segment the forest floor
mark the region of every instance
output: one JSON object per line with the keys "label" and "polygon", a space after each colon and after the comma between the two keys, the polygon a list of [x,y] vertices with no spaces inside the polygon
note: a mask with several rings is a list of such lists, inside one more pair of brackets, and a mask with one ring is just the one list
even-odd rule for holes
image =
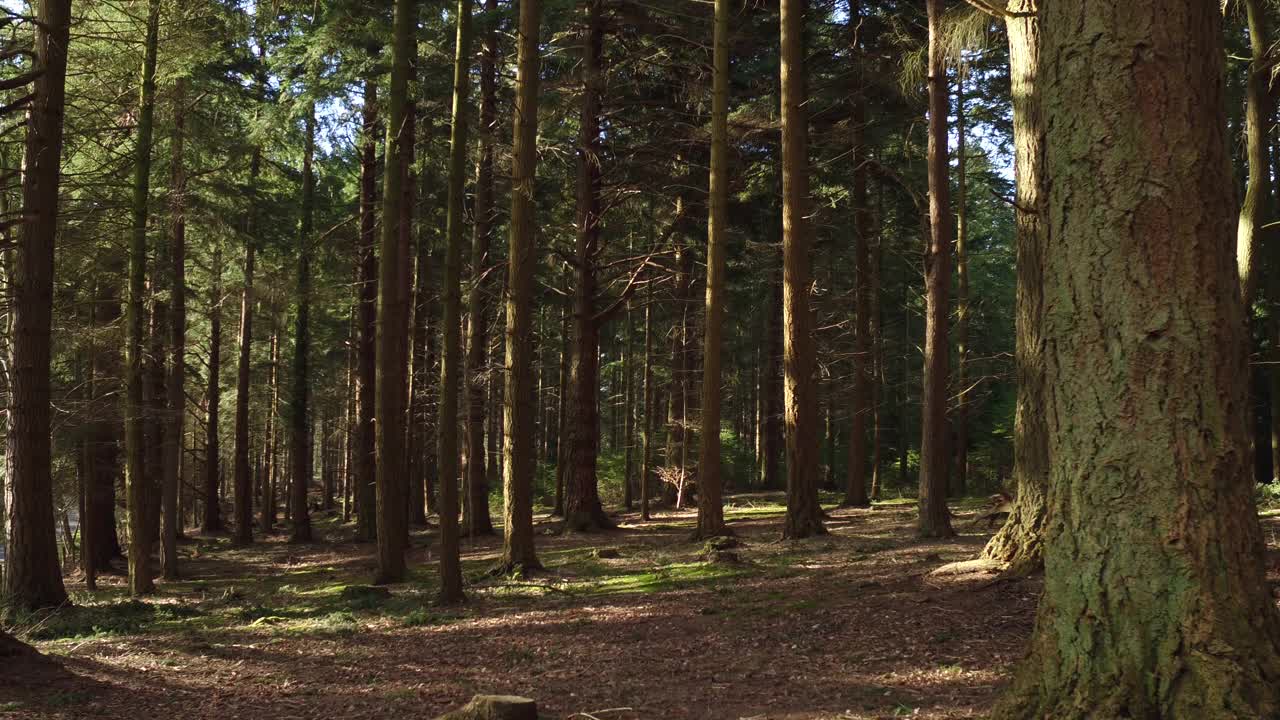
{"label": "forest floor", "polygon": [[233,549],[225,537],[196,537],[182,545],[184,581],[161,584],[161,593],[140,603],[125,599],[122,576],[107,577],[93,596],[73,584],[74,606],[12,629],[62,665],[0,668],[0,718],[340,718],[430,718],[483,692],[534,697],[547,717],[619,720],[647,718],[783,720],[980,717],[996,696],[1029,637],[1040,580],[996,581],[991,575],[929,576],[939,565],[975,557],[989,532],[974,521],[977,502],[955,506],[958,539],[922,542],[913,536],[914,504],[886,503],[866,511],[829,508],[829,536],[803,541],[779,541],[782,507],[778,495],[739,495],[728,498],[727,518],[742,544],[709,561],[707,547],[689,540],[695,512],[659,512],[646,524],[635,514],[620,515],[621,530],[597,535],[554,536],[552,519],[540,517],[539,554],[548,571],[525,580],[488,576],[502,544],[498,536],[463,543],[469,602],[457,608],[435,606],[434,531],[414,532],[410,582],[390,586],[387,598],[365,588],[374,571],[373,546],[350,542],[352,530],[330,518],[316,524],[323,541],[299,547],[276,535],[245,549]]}

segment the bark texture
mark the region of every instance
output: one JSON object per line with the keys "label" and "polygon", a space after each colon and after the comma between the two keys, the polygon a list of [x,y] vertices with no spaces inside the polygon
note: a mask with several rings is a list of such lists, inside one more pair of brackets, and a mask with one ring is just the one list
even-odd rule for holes
{"label": "bark texture", "polygon": [[1254,505],[1245,414],[1247,381],[1243,312],[1232,245],[1233,207],[1227,155],[1222,20],[1216,0],[1181,3],[1041,2],[1043,37],[1042,109],[1055,122],[1046,143],[1048,252],[1044,264],[1046,377],[1051,466],[1045,558],[1046,585],[1029,655],[996,718],[1194,718],[1208,720],[1275,717],[1280,713],[1280,623],[1264,578],[1263,541]]}

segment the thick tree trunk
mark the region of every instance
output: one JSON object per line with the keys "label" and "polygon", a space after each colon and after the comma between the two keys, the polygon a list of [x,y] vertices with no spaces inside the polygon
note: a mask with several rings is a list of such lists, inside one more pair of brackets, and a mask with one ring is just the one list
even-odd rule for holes
{"label": "thick tree trunk", "polygon": [[354,477],[357,514],[356,536],[358,541],[371,542],[376,539],[376,454],[374,424],[376,372],[376,333],[378,286],[377,223],[377,160],[378,124],[377,83],[371,79],[366,79],[364,86],[361,168],[360,231],[357,254],[358,270],[356,408],[356,419],[353,436]]}
{"label": "thick tree trunk", "polygon": [[387,107],[387,139],[385,151],[378,295],[376,405],[375,409],[377,518],[377,584],[401,582],[405,575],[405,551],[407,544],[407,468],[405,451],[409,348],[409,233],[400,231],[405,219],[402,213],[407,166],[412,162],[413,124],[408,99],[416,0],[395,0],[391,77]]}
{"label": "thick tree trunk", "polygon": [[312,475],[312,458],[308,441],[310,422],[310,317],[312,294],[311,268],[315,196],[314,164],[316,132],[315,106],[313,101],[307,109],[303,165],[302,214],[299,229],[299,245],[297,273],[297,314],[295,320],[295,340],[290,415],[290,474],[289,513],[292,524],[290,542],[309,542],[313,539],[308,503],[308,492]]}
{"label": "thick tree trunk", "polygon": [[131,595],[150,594],[155,588],[149,563],[150,545],[147,531],[146,510],[150,483],[145,466],[145,412],[143,394],[142,362],[145,313],[146,240],[155,98],[155,84],[160,0],[150,0],[147,21],[137,132],[129,262],[129,292],[125,318],[126,334],[126,418],[125,422],[126,464],[129,534],[129,584]]}
{"label": "thick tree trunk", "polygon": [[712,123],[707,262],[701,429],[701,442],[698,468],[700,492],[696,536],[703,538],[726,534],[727,529],[724,522],[720,432],[721,416],[721,361],[724,309],[726,249],[726,227],[728,220],[728,138],[727,125],[729,101],[729,24],[732,11],[727,0],[716,0],[714,4]]}
{"label": "thick tree trunk", "polygon": [[531,313],[536,259],[533,197],[537,159],[536,139],[537,135],[539,52],[538,40],[542,15],[542,0],[522,0],[519,5],[516,88],[508,267],[503,449],[504,459],[505,532],[502,565],[505,570],[529,570],[541,567],[535,552],[532,517],[532,489],[536,469],[532,441],[533,410]]}
{"label": "thick tree trunk", "polygon": [[781,89],[783,192],[783,269],[784,403],[787,462],[787,510],[783,534],[785,538],[802,538],[825,533],[818,496],[819,461],[817,404],[815,378],[816,363],[812,311],[809,304],[812,242],[808,216],[810,204],[807,148],[806,79],[804,31],[806,0],[781,0]]}
{"label": "thick tree trunk", "polygon": [[919,486],[919,521],[917,531],[921,537],[949,537],[953,535],[947,503],[948,475],[950,464],[947,413],[950,345],[948,341],[951,259],[953,240],[949,180],[948,123],[949,94],[947,88],[944,42],[940,36],[944,0],[928,0],[929,28],[929,141],[928,145],[930,230],[929,243],[925,258],[926,284],[926,318],[921,417],[922,421]]}
{"label": "thick tree trunk", "polygon": [[1048,249],[1045,156],[1046,127],[1041,105],[1039,82],[1040,36],[1036,0],[1013,0],[1009,7],[1015,12],[1033,14],[1007,19],[1014,98],[1013,106],[1017,215],[1016,220],[1017,287],[1016,292],[1016,367],[1018,386],[1014,433],[1014,470],[1015,500],[1007,521],[986,546],[981,556],[1005,566],[1007,574],[1024,575],[1041,569],[1043,562],[1043,543],[1049,463],[1045,370],[1043,263]]}
{"label": "thick tree trunk", "polygon": [[[22,191],[22,223],[19,230],[17,260],[10,289],[13,315],[13,335],[8,438],[8,480],[5,501],[7,540],[4,595],[12,608],[24,610],[57,606],[68,600],[58,561],[54,522],[51,444],[51,342],[55,249],[65,96],[65,80],[71,4],[69,0],[47,0],[40,4],[35,45],[36,62],[44,71],[36,82],[28,116]],[[27,649],[6,635],[0,634],[0,656],[11,656]]]}
{"label": "thick tree trunk", "polygon": [[493,230],[497,220],[494,193],[494,153],[496,121],[497,31],[497,0],[485,0],[483,20],[484,24],[480,74],[481,98],[479,121],[480,146],[478,159],[474,211],[475,221],[471,253],[472,279],[468,300],[469,317],[465,374],[467,387],[464,449],[467,455],[465,483],[469,499],[464,525],[470,536],[494,533],[489,508],[489,484],[486,464],[485,439],[488,330],[488,304],[485,299],[492,286],[489,273],[493,264],[490,252]]}
{"label": "thick tree trunk", "polygon": [[587,0],[582,55],[582,93],[577,158],[577,227],[573,308],[574,341],[569,372],[571,411],[568,427],[569,455],[565,479],[565,511],[563,529],[569,533],[614,528],[615,524],[604,511],[599,498],[597,464],[600,447],[599,391],[600,385],[600,320],[596,306],[599,295],[597,263],[600,246],[600,201],[602,153],[600,148],[603,36],[603,0]]}
{"label": "thick tree trunk", "polygon": [[212,268],[214,278],[210,291],[210,332],[206,397],[206,431],[203,532],[214,533],[224,530],[221,512],[221,501],[220,484],[222,471],[219,434],[221,388],[220,384],[222,335],[221,328],[222,304],[221,270],[222,262],[221,242],[215,244]]}
{"label": "thick tree trunk", "polygon": [[1216,0],[1174,4],[1146,0],[1120,5],[1100,0],[1043,4],[1043,108],[1059,130],[1046,135],[1048,248],[1044,264],[1047,417],[1050,441],[1049,520],[1045,543],[1045,587],[1030,653],[995,718],[1097,717],[1230,719],[1280,716],[1280,621],[1264,577],[1264,544],[1253,499],[1245,413],[1248,379],[1243,307],[1232,252],[1232,187],[1228,173],[1222,18]]}

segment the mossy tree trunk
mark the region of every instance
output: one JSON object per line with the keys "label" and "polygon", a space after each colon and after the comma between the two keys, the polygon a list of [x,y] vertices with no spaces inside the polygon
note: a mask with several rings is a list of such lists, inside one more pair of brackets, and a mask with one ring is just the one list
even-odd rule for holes
{"label": "mossy tree trunk", "polygon": [[1232,246],[1233,202],[1227,152],[1222,21],[1217,0],[1172,4],[1147,0],[1122,4],[1088,0],[1074,3],[1043,2],[1042,91],[1043,113],[1055,121],[1045,146],[1047,176],[1053,177],[1044,213],[1049,250],[1044,259],[1046,413],[1050,440],[1049,517],[1045,541],[1045,588],[1029,655],[995,718],[1259,718],[1280,716],[1280,621],[1264,579],[1263,541],[1253,497],[1245,413],[1248,375],[1243,310]]}

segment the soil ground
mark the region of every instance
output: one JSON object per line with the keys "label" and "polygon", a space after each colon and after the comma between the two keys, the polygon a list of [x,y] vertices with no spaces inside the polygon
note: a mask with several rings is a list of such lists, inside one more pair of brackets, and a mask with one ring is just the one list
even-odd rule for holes
{"label": "soil ground", "polygon": [[410,582],[390,586],[387,598],[363,586],[373,576],[373,546],[350,543],[351,529],[331,518],[317,523],[324,541],[299,547],[272,536],[246,549],[233,549],[226,538],[197,537],[182,545],[184,578],[142,603],[126,600],[122,577],[107,577],[93,596],[73,584],[74,606],[12,629],[61,662],[61,668],[0,659],[0,718],[272,718],[430,718],[483,692],[534,697],[547,717],[622,720],[646,718],[785,720],[980,717],[993,701],[1029,638],[1040,580],[996,581],[992,575],[929,576],[940,565],[975,557],[990,532],[974,519],[976,504],[955,508],[958,539],[924,542],[913,538],[914,505],[888,503],[864,511],[828,507],[830,535],[805,541],[779,541],[782,507],[776,494],[729,497],[727,515],[741,545],[718,553],[690,540],[694,512],[657,512],[650,523],[624,513],[619,531],[594,535],[554,536],[552,519],[540,517],[539,553],[547,571],[526,580],[488,576],[502,542],[498,536],[463,542],[469,602],[461,607],[435,606],[435,558],[431,529],[414,532]]}

